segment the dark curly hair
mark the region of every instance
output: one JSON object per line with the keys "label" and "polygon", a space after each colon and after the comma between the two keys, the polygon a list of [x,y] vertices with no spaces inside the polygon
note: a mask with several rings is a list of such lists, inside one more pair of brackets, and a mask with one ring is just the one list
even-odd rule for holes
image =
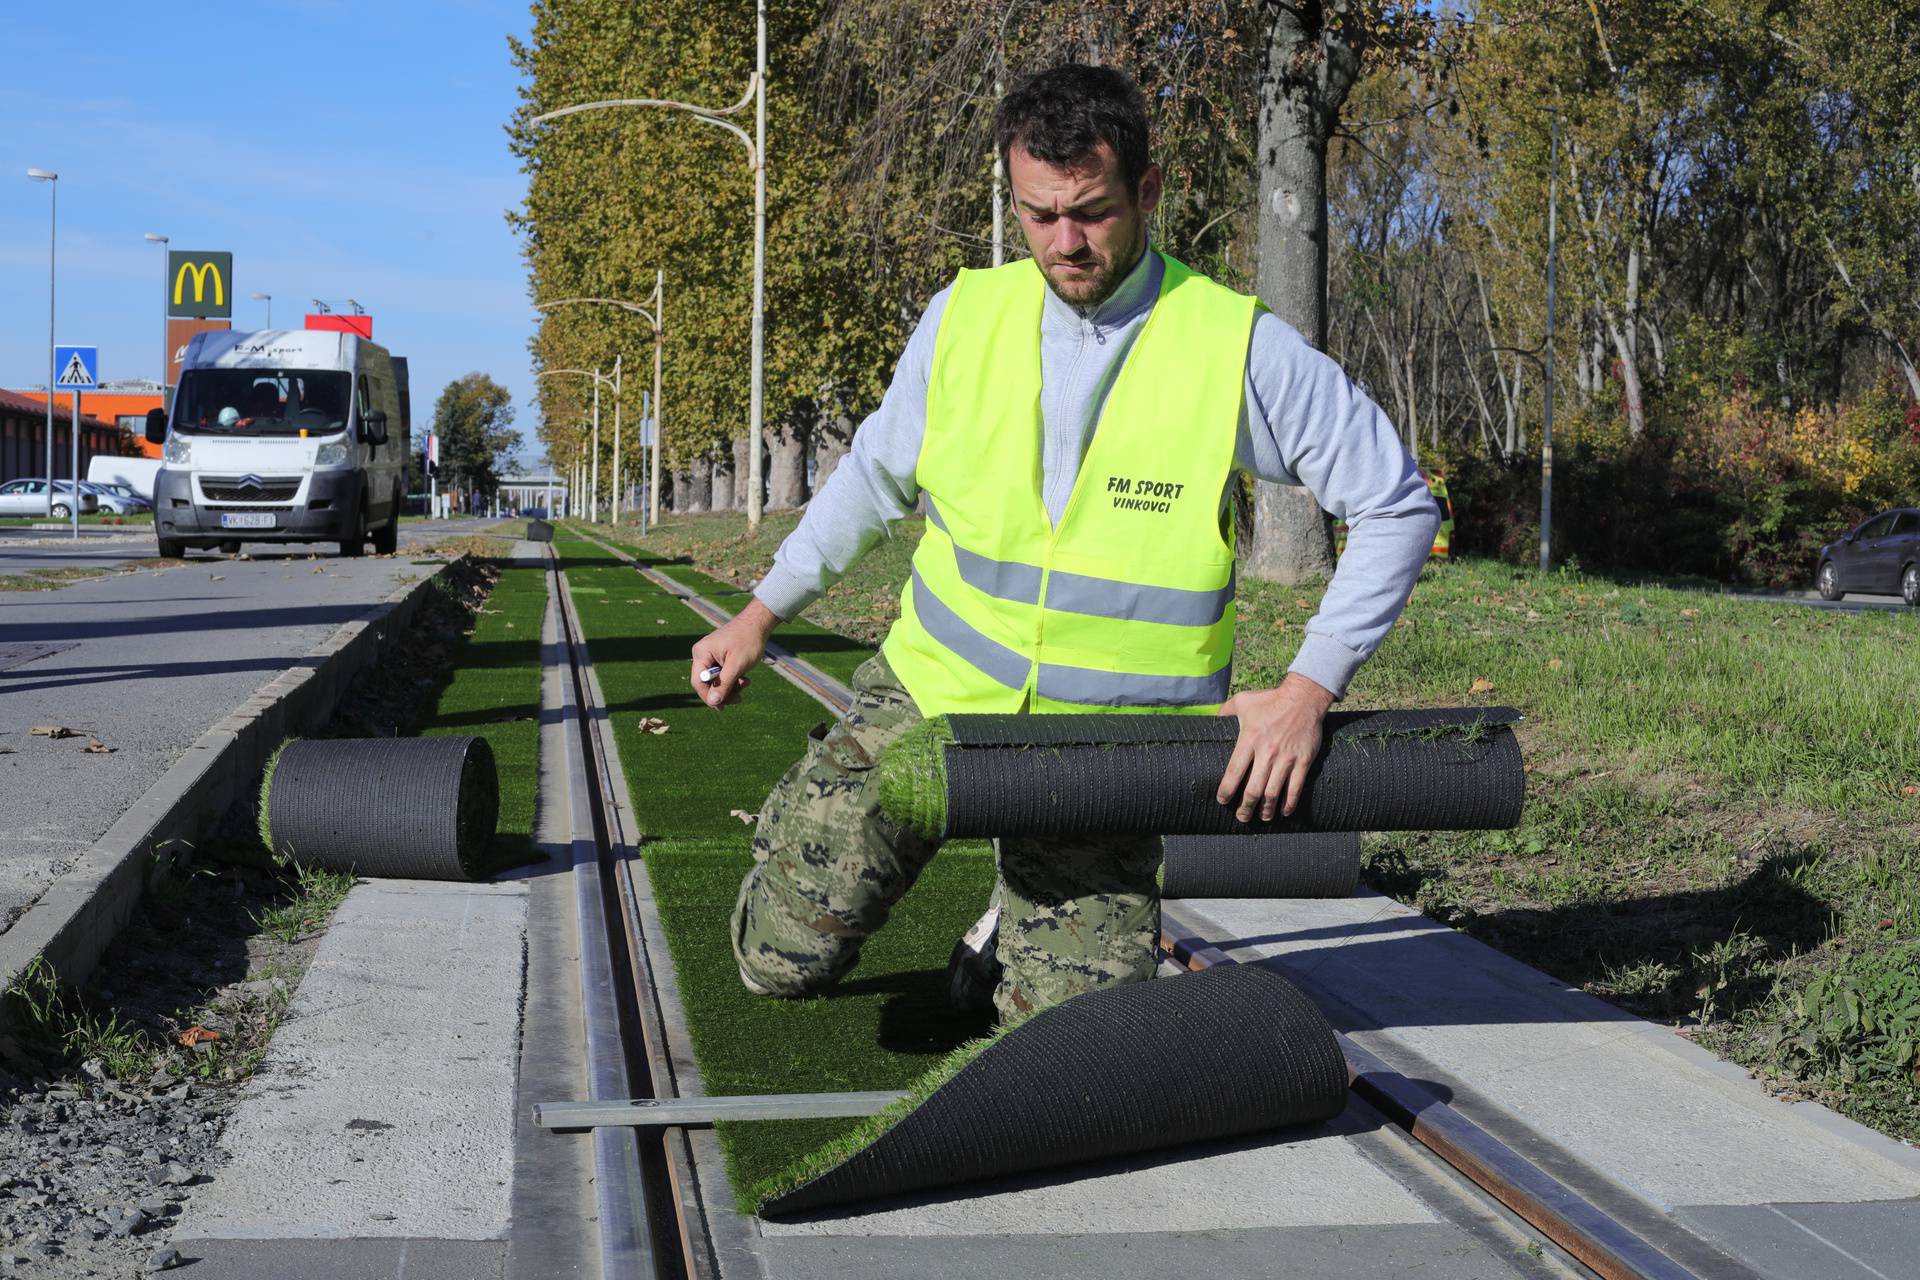
{"label": "dark curly hair", "polygon": [[1133,79],[1113,68],[1068,63],[1030,75],[1017,84],[998,105],[994,139],[1004,161],[1009,162],[1016,143],[1037,159],[1051,165],[1062,166],[1084,161],[1104,142],[1113,150],[1129,193],[1137,198],[1141,179],[1150,164],[1145,99]]}

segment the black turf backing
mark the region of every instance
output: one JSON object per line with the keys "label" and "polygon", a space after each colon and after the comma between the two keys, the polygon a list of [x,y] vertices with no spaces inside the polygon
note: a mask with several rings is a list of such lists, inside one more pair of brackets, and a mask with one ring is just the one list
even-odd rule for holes
{"label": "black turf backing", "polygon": [[1044,1011],[1006,1034],[867,1147],[815,1179],[761,1206],[763,1216],[790,1215],[870,1198],[1328,1120],[1346,1105],[1347,1070],[1331,1029],[1316,1007],[1283,977],[1262,968],[1235,965],[1091,992]]}
{"label": "black turf backing", "polygon": [[1233,717],[1092,715],[1084,716],[952,716],[953,741],[946,746],[947,838],[1160,833],[1179,835],[1512,828],[1519,823],[1524,796],[1521,754],[1511,726],[1520,716],[1510,708],[1339,713],[1327,717],[1322,747],[1294,816],[1240,823],[1215,797],[1239,729]]}
{"label": "black turf backing", "polygon": [[1166,840],[1161,896],[1166,899],[1219,898],[1331,898],[1351,896],[1357,887],[1362,860],[1359,833],[1295,832],[1263,835],[1169,836]]}
{"label": "black turf backing", "polygon": [[497,823],[499,790],[493,754],[486,740],[469,735],[384,739],[310,739],[289,743],[279,755],[268,794],[268,822],[275,853],[302,866],[379,877],[452,880],[475,879]]}

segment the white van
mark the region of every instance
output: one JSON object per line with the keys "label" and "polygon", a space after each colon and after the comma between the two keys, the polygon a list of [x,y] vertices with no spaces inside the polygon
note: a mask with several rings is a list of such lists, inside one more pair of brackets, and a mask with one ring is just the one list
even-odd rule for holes
{"label": "white van", "polygon": [[243,542],[338,541],[341,555],[359,556],[370,537],[377,552],[395,551],[409,453],[405,362],[356,335],[327,331],[217,331],[194,335],[186,349],[171,415],[159,408],[148,413],[147,439],[164,443],[162,465],[154,484],[154,521],[160,557],[177,558],[191,547],[237,551]]}
{"label": "white van", "polygon": [[105,485],[124,485],[142,498],[151,501],[154,493],[154,482],[161,465],[159,459],[98,455],[88,461],[87,482]]}

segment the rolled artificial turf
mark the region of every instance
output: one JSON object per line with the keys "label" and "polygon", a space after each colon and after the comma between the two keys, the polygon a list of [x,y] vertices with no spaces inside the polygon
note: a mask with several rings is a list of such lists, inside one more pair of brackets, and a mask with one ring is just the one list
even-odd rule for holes
{"label": "rolled artificial turf", "polygon": [[784,1216],[908,1192],[1328,1120],[1345,1108],[1347,1068],[1331,1028],[1313,1003],[1281,976],[1258,966],[1235,965],[1086,993],[1034,1015],[935,1073],[935,1082],[868,1122],[844,1142],[769,1187],[758,1209],[765,1216]]}
{"label": "rolled artificial turf", "polygon": [[451,880],[475,879],[483,872],[485,852],[494,834],[499,806],[499,786],[493,755],[486,741],[471,735],[418,738],[312,739],[287,743],[278,753],[265,786],[263,831],[275,856],[306,868],[393,878]]}
{"label": "rolled artificial turf", "polygon": [[1511,828],[1519,822],[1525,792],[1520,752],[1512,727],[1521,716],[1511,708],[1333,712],[1323,725],[1323,745],[1293,815],[1240,823],[1234,806],[1218,804],[1216,794],[1239,732],[1235,717],[1088,715],[955,715],[929,718],[888,748],[880,764],[882,805],[893,819],[929,838],[1127,834],[1205,835],[1268,832],[1337,832]]}
{"label": "rolled artificial turf", "polygon": [[1294,832],[1257,835],[1195,836],[1166,836],[1161,883],[1162,899],[1231,898],[1326,898],[1351,896],[1357,887],[1362,863],[1360,834],[1352,832]]}

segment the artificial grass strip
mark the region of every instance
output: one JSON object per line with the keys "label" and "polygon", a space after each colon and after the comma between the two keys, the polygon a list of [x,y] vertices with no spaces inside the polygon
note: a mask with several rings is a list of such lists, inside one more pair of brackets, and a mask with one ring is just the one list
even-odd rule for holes
{"label": "artificial grass strip", "polygon": [[[712,1095],[907,1088],[951,1051],[988,1030],[988,1014],[959,1015],[946,1002],[945,962],[953,944],[986,907],[995,871],[988,844],[955,844],[939,853],[881,932],[867,944],[858,968],[835,988],[816,998],[794,1001],[753,996],[741,985],[731,950],[728,921],[750,859],[751,830],[730,811],[757,812],[771,788],[806,747],[805,731],[824,717],[818,703],[774,674],[762,672],[739,704],[717,713],[699,702],[688,685],[689,650],[708,625],[672,596],[639,594],[649,586],[616,558],[576,538],[557,543],[610,715],[639,824],[647,839],[644,849],[705,1088]],[[759,1188],[861,1123],[858,1119],[723,1124],[718,1130],[735,1188]],[[643,716],[666,721],[664,735],[639,729]]]}
{"label": "artificial grass strip", "polygon": [[470,735],[484,738],[493,752],[500,784],[498,823],[483,865],[500,870],[535,858],[533,834],[537,788],[541,665],[540,636],[547,598],[544,564],[505,564],[466,641],[455,651],[431,708],[414,727],[420,736]]}

